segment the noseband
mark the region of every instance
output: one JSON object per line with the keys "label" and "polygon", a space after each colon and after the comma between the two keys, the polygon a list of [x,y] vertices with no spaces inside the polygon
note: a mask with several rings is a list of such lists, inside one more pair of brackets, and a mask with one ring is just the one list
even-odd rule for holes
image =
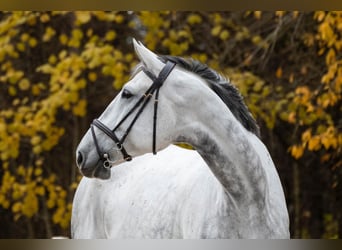
{"label": "noseband", "polygon": [[[174,62],[168,61],[167,62],[157,77],[151,72],[143,68],[144,73],[153,81],[152,85],[149,88],[144,94],[137,102],[128,112],[115,127],[113,131],[97,119],[94,119],[91,125],[91,131],[95,146],[101,162],[102,160],[104,168],[110,168],[113,162],[109,159],[109,155],[107,152],[103,152],[100,148],[95,134],[94,127],[98,128],[115,142],[118,151],[121,151],[124,161],[132,161],[132,156],[128,154],[123,144],[133,126],[154,94],[155,92],[154,104],[153,127],[153,141],[152,148],[153,154],[156,154],[156,134],[157,112],[158,106],[159,90],[168,76],[176,65]],[[121,139],[116,136],[115,132],[123,123],[137,108],[139,108],[133,119],[127,128]]]}

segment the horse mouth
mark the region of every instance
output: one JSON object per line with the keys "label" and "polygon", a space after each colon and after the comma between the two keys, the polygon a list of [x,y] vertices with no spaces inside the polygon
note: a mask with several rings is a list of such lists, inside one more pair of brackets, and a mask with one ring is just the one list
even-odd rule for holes
{"label": "horse mouth", "polygon": [[83,176],[90,178],[95,178],[105,180],[109,179],[111,176],[111,172],[110,168],[105,168],[102,161],[98,161],[95,167],[96,168],[81,168],[80,171]]}

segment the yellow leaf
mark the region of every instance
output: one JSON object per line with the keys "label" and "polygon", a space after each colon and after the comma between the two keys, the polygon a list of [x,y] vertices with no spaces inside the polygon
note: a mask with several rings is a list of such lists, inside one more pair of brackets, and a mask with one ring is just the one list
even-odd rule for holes
{"label": "yellow leaf", "polygon": [[86,107],[87,103],[86,100],[82,99],[84,100],[80,100],[74,108],[73,106],[73,113],[76,115],[80,116],[84,116],[86,113]]}
{"label": "yellow leaf", "polygon": [[261,18],[262,12],[260,11],[254,11],[253,13],[255,18],[259,20]]}
{"label": "yellow leaf", "polygon": [[252,42],[257,45],[261,43],[262,42],[262,38],[258,35],[256,35],[252,37]]}
{"label": "yellow leaf", "polygon": [[49,209],[50,207],[50,209],[54,207],[55,205],[55,200],[51,199],[49,199],[46,204]]}
{"label": "yellow leaf", "polygon": [[70,186],[70,187],[72,190],[76,190],[77,186],[78,188],[78,183],[77,182],[73,182]]}
{"label": "yellow leaf", "polygon": [[25,169],[23,165],[20,165],[17,169],[17,174],[23,176],[27,173],[26,172]]}
{"label": "yellow leaf", "polygon": [[70,92],[68,96],[68,100],[72,103],[76,103],[78,101],[79,97],[79,93],[77,91],[74,91]]}
{"label": "yellow leaf", "polygon": [[331,50],[330,48],[326,56],[326,64],[329,65],[330,65],[336,61],[336,56],[335,51],[332,47]]}
{"label": "yellow leaf", "polygon": [[324,135],[326,136],[322,136],[321,141],[321,142],[323,145],[325,149],[329,149],[330,147],[335,148],[337,148],[338,144],[338,141],[336,137],[330,136]]}
{"label": "yellow leaf", "polygon": [[66,50],[62,50],[59,54],[58,56],[60,60],[61,58],[61,60],[65,58],[67,55],[68,54]]}
{"label": "yellow leaf", "polygon": [[309,141],[311,137],[311,129],[309,129],[305,131],[302,135],[302,141],[305,142]]}
{"label": "yellow leaf", "polygon": [[331,145],[330,142],[330,138],[329,138],[325,136],[323,136],[321,142],[322,140],[322,143],[325,149],[329,149],[330,145]]}
{"label": "yellow leaf", "polygon": [[48,14],[44,13],[44,14],[40,16],[40,21],[43,23],[48,22],[50,20],[50,16]]}
{"label": "yellow leaf", "polygon": [[54,64],[57,62],[57,57],[53,54],[49,56],[48,61],[49,63],[53,65]]}
{"label": "yellow leaf", "polygon": [[111,41],[115,39],[116,37],[116,33],[113,31],[108,31],[105,36],[105,38],[107,41]]}
{"label": "yellow leaf", "polygon": [[32,195],[27,195],[24,200],[22,208],[22,213],[27,217],[31,218],[38,210],[38,200],[36,196],[37,195],[30,194]]}
{"label": "yellow leaf", "polygon": [[32,88],[32,93],[34,96],[38,96],[39,95],[41,91],[39,86],[38,85],[34,85]]}
{"label": "yellow leaf", "polygon": [[38,43],[36,39],[34,38],[30,38],[28,42],[29,46],[31,47],[35,47],[37,44]]}
{"label": "yellow leaf", "polygon": [[23,52],[25,49],[25,44],[20,42],[19,44],[18,42],[16,46],[18,50]]}
{"label": "yellow leaf", "polygon": [[201,23],[202,21],[202,20],[201,16],[200,16],[196,14],[190,14],[187,19],[187,21],[190,25],[197,24]]}
{"label": "yellow leaf", "polygon": [[301,158],[304,152],[304,148],[300,145],[295,145],[291,147],[291,155],[296,159],[297,159]]}
{"label": "yellow leaf", "polygon": [[288,122],[291,123],[295,123],[296,121],[296,113],[295,112],[291,112],[288,116]]}
{"label": "yellow leaf", "polygon": [[214,36],[218,36],[220,32],[222,27],[219,25],[217,26],[216,26],[211,30],[211,34]]}
{"label": "yellow leaf", "polygon": [[321,48],[318,52],[317,54],[320,56],[324,54],[325,52],[325,48]]}
{"label": "yellow leaf", "polygon": [[280,67],[278,67],[276,71],[276,76],[279,80],[282,76],[282,68]]}
{"label": "yellow leaf", "polygon": [[13,204],[12,207],[12,211],[13,213],[17,213],[21,210],[22,206],[22,203],[21,202],[17,202]]}
{"label": "yellow leaf", "polygon": [[34,171],[35,176],[40,176],[42,173],[43,172],[41,168],[36,168]]}
{"label": "yellow leaf", "polygon": [[2,203],[3,208],[8,209],[10,206],[10,202],[8,200],[4,200]]}
{"label": "yellow leaf", "polygon": [[94,72],[90,72],[88,75],[88,79],[93,82],[95,82],[97,79],[97,74]]}
{"label": "yellow leaf", "polygon": [[91,14],[89,12],[85,11],[76,11],[76,14],[75,12],[77,20],[82,24],[88,23],[89,22],[91,18]]}
{"label": "yellow leaf", "polygon": [[56,31],[51,27],[47,27],[43,36],[42,40],[45,42],[50,41],[52,37],[56,34]]}
{"label": "yellow leaf", "polygon": [[42,152],[42,147],[39,145],[37,145],[33,147],[33,152],[36,154],[38,154]]}
{"label": "yellow leaf", "polygon": [[12,199],[15,200],[19,200],[24,194],[22,191],[16,190],[14,191],[13,191],[12,195]]}
{"label": "yellow leaf", "polygon": [[309,113],[314,111],[315,110],[313,105],[311,103],[307,103],[307,107],[306,112]]}
{"label": "yellow leaf", "polygon": [[72,33],[72,37],[76,39],[82,39],[83,37],[83,31],[80,29],[73,29],[71,33]]}
{"label": "yellow leaf", "polygon": [[322,40],[327,41],[328,43],[328,45],[332,43],[333,44],[336,40],[336,38],[334,34],[333,28],[329,22],[322,22],[324,23],[320,24],[318,29]]}
{"label": "yellow leaf", "polygon": [[223,30],[220,34],[220,39],[224,41],[228,39],[229,38],[229,34],[230,35],[228,30]]}
{"label": "yellow leaf", "polygon": [[114,21],[118,23],[122,23],[124,21],[124,17],[121,15],[115,15]]}
{"label": "yellow leaf", "polygon": [[40,186],[39,186],[35,188],[35,192],[36,194],[41,196],[45,195],[45,191],[44,187]]}
{"label": "yellow leaf", "polygon": [[264,82],[260,81],[256,81],[254,85],[253,84],[253,89],[256,93],[257,92],[261,91],[264,85]]}
{"label": "yellow leaf", "polygon": [[20,80],[19,84],[19,88],[23,91],[28,90],[30,86],[30,83],[28,79],[24,78],[25,79]]}
{"label": "yellow leaf", "polygon": [[18,98],[14,99],[14,101],[12,103],[13,106],[18,106],[20,104],[20,100],[21,99]]}
{"label": "yellow leaf", "polygon": [[15,87],[11,86],[10,86],[8,90],[9,95],[14,96],[17,94],[17,91]]}
{"label": "yellow leaf", "polygon": [[61,44],[66,45],[68,41],[68,37],[64,34],[62,34],[59,36],[59,40]]}
{"label": "yellow leaf", "polygon": [[320,137],[318,136],[313,136],[308,142],[308,149],[311,151],[316,151],[320,149],[321,148]]}
{"label": "yellow leaf", "polygon": [[40,158],[36,160],[35,163],[36,166],[42,166],[43,162],[43,160],[44,159]]}
{"label": "yellow leaf", "polygon": [[31,140],[30,139],[32,145],[36,145],[40,143],[41,141],[41,137],[37,135],[36,135],[32,137]]}
{"label": "yellow leaf", "polygon": [[102,67],[102,73],[105,75],[111,75],[113,71],[112,67],[111,67],[107,65],[106,65]]}
{"label": "yellow leaf", "polygon": [[93,35],[93,29],[88,29],[86,33],[87,36],[89,37]]}
{"label": "yellow leaf", "polygon": [[309,88],[306,86],[300,86],[302,87],[297,87],[295,91],[296,95],[298,95],[300,99],[300,103],[304,104],[309,101],[310,97],[311,97],[311,93]]}
{"label": "yellow leaf", "polygon": [[325,15],[325,12],[323,11],[317,11],[315,14],[315,18],[320,22],[324,19]]}
{"label": "yellow leaf", "polygon": [[23,41],[24,42],[28,41],[29,37],[30,37],[27,33],[23,33],[20,38],[22,42]]}
{"label": "yellow leaf", "polygon": [[51,65],[47,64],[43,64],[45,65],[40,66],[35,70],[38,72],[42,72],[47,74],[52,72],[53,71],[53,67],[52,69]]}
{"label": "yellow leaf", "polygon": [[64,190],[61,190],[59,196],[60,194],[61,199],[62,197],[61,202],[64,203],[65,202],[64,198],[66,198],[67,194],[68,193]]}

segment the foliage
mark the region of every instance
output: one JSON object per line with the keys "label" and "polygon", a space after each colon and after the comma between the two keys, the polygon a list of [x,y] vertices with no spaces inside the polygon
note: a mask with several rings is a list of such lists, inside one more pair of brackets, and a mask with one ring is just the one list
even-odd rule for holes
{"label": "foliage", "polygon": [[[28,12],[15,12],[11,13],[2,13],[0,28],[1,94],[0,129],[0,157],[2,164],[2,184],[0,190],[0,204],[3,208],[12,210],[14,221],[18,221],[22,216],[29,218],[38,217],[40,210],[48,211],[43,220],[48,220],[64,229],[69,227],[71,211],[71,199],[78,180],[74,176],[73,181],[66,185],[60,180],[52,167],[46,164],[46,159],[65,134],[65,125],[58,120],[62,118],[72,116],[85,117],[87,107],[86,86],[97,81],[110,81],[114,87],[119,88],[127,79],[131,66],[132,54],[122,52],[121,48],[116,48],[113,43],[118,40],[115,29],[104,30],[101,26],[90,25],[92,20],[112,26],[119,25],[125,21],[125,17],[119,13],[91,12],[48,12],[44,13]],[[60,28],[62,22],[67,22],[69,27]],[[69,162],[67,168],[76,167]]]}
{"label": "foliage", "polygon": [[[205,63],[227,76],[239,88],[249,107],[261,126],[263,138],[271,152],[279,171],[285,188],[292,224],[292,237],[341,237],[342,215],[339,208],[342,204],[335,200],[342,195],[341,178],[341,153],[342,149],[341,118],[342,61],[341,57],[342,11],[325,12],[319,11],[311,13],[278,11],[274,12],[248,11],[242,12],[177,12],[173,11],[151,12],[4,12],[0,13],[0,163],[0,209],[4,210],[19,226],[27,225],[29,232],[22,232],[21,237],[48,237],[56,233],[68,233],[70,218],[72,197],[80,177],[76,172],[74,152],[79,139],[88,127],[90,120],[98,114],[127,80],[131,69],[136,63],[132,50],[130,37],[142,38],[147,47],[160,53],[192,57]],[[42,221],[45,225],[43,230],[38,226]],[[316,190],[311,192],[306,187]]]}
{"label": "foliage", "polygon": [[305,129],[302,133],[300,143],[291,147],[291,154],[297,159],[301,158],[304,154],[304,150],[320,152],[320,159],[321,163],[333,160],[334,163],[333,168],[341,167],[342,163],[340,156],[342,148],[342,134],[336,122],[341,122],[333,118],[334,113],[330,112],[332,108],[336,109],[339,114],[342,108],[339,105],[341,101],[342,77],[342,60],[341,56],[342,48],[342,39],[341,34],[342,28],[341,24],[342,18],[342,12],[332,12],[328,13],[322,12],[318,12],[313,16],[319,23],[316,34],[306,34],[303,38],[308,47],[316,45],[317,49],[317,55],[325,58],[325,64],[326,68],[324,73],[320,79],[320,83],[315,86],[301,85],[296,87],[295,91],[295,95],[291,98],[294,105],[288,111],[287,119],[291,123],[299,123],[299,126]]}

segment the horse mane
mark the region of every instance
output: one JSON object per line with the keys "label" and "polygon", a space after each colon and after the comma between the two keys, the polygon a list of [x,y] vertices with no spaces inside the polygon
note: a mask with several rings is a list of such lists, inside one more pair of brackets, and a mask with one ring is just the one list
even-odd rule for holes
{"label": "horse mane", "polygon": [[185,59],[181,57],[165,55],[160,56],[160,60],[164,62],[169,61],[175,62],[176,64],[189,71],[196,74],[206,81],[211,89],[216,93],[227,106],[239,122],[249,131],[260,137],[260,129],[245,103],[242,96],[239,92],[237,88],[228,80],[214,70],[210,68],[206,65],[196,60],[192,59]]}

